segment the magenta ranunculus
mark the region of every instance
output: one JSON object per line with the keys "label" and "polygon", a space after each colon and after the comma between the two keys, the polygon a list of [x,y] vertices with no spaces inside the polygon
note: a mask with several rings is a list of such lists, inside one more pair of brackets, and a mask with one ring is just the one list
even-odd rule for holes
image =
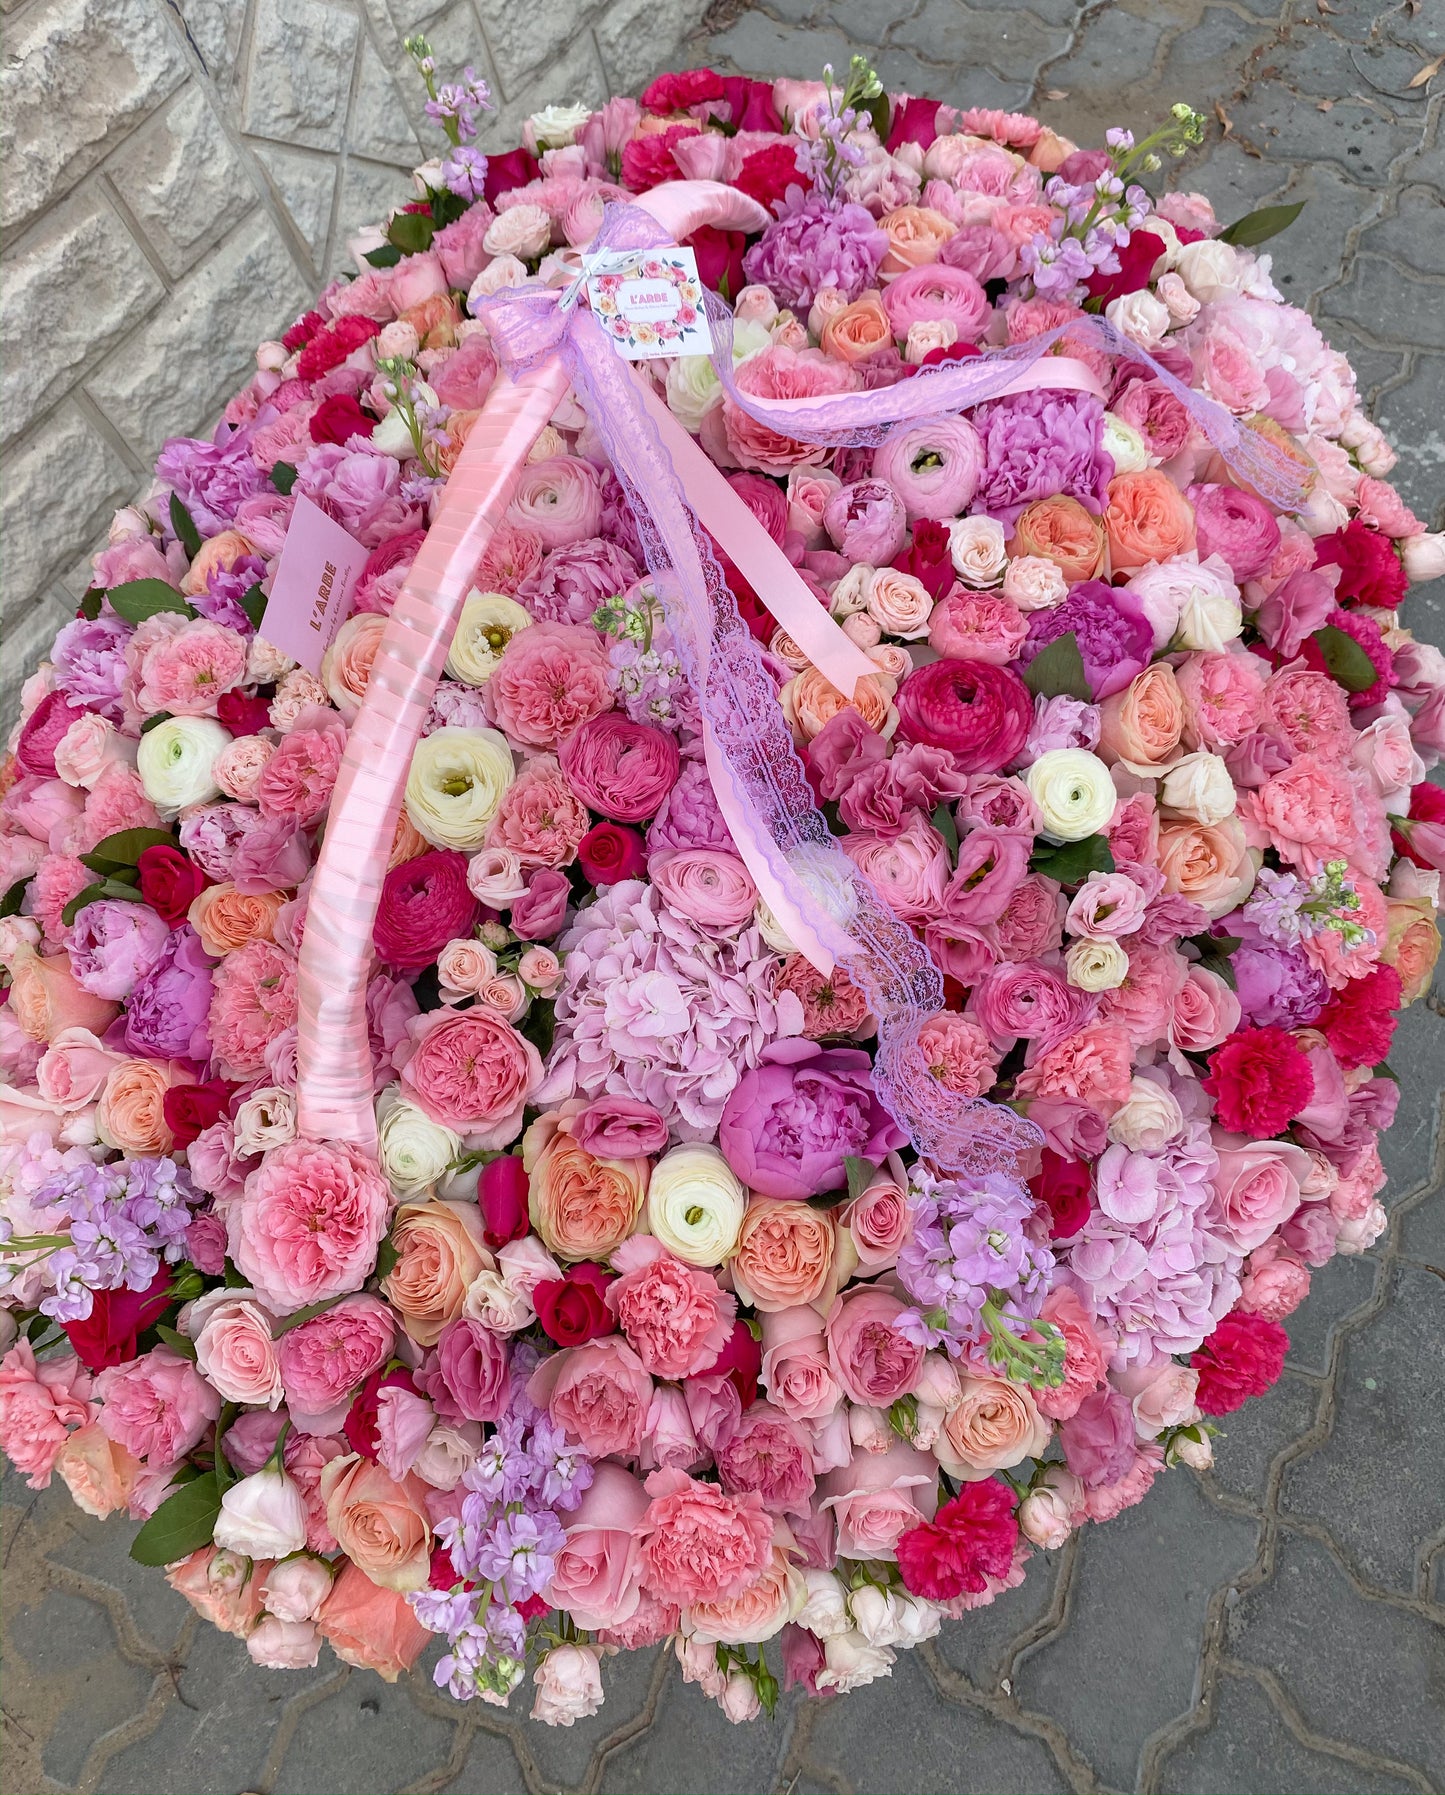
{"label": "magenta ranunculus", "polygon": [[1015,760],[1025,744],[1034,715],[1032,695],[1018,674],[1011,669],[977,661],[947,658],[919,667],[907,676],[897,695],[900,737],[953,752],[962,771],[970,774],[996,772]]}
{"label": "magenta ranunculus", "polygon": [[802,1199],[843,1186],[846,1181],[845,1159],[858,1156],[876,1163],[905,1143],[906,1136],[880,1104],[873,1090],[869,1055],[856,1049],[822,1048],[807,1040],[783,1039],[765,1048],[760,1065],[745,1073],[725,1103],[717,1142],[738,1178],[758,1194],[781,1199]]}
{"label": "magenta ranunculus", "polygon": [[385,879],[373,931],[373,940],[380,959],[404,974],[414,974],[433,962],[447,942],[470,934],[480,912],[480,905],[467,886],[467,857],[454,849],[437,849],[413,858],[390,870]]}
{"label": "magenta ranunculus", "polygon": [[573,789],[592,810],[614,821],[632,823],[652,817],[677,778],[681,758],[674,737],[658,727],[632,721],[615,711],[591,718],[564,741],[559,752],[562,768]]}
{"label": "magenta ranunculus", "polygon": [[212,1056],[208,1020],[213,994],[212,965],[195,930],[187,923],[171,933],[159,958],[134,986],[125,1014],[125,1044],[132,1053],[160,1060],[184,1059],[204,1064]]}

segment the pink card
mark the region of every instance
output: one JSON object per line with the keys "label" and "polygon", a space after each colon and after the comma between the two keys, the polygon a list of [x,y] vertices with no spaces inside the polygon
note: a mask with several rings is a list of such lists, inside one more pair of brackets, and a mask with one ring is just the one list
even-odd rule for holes
{"label": "pink card", "polygon": [[259,632],[264,639],[314,674],[319,674],[323,655],[352,608],[357,580],[370,552],[313,502],[303,496],[297,499],[272,584],[272,589]]}

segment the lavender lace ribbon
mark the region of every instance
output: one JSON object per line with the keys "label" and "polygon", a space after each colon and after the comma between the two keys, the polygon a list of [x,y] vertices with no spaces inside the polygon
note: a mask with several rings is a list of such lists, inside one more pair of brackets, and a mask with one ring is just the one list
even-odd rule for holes
{"label": "lavender lace ribbon", "polygon": [[[841,850],[818,810],[758,643],[744,625],[705,530],[686,501],[656,428],[643,409],[633,373],[585,307],[559,312],[557,291],[529,287],[500,291],[479,307],[500,359],[515,376],[560,357],[628,495],[681,661],[719,744],[736,799],[757,825],[753,832],[771,873],[803,915],[819,918],[820,933],[841,943],[840,963],[866,996],[879,1025],[874,1088],[922,1157],[951,1173],[1018,1172],[1026,1155],[1042,1142],[1041,1130],[1008,1107],[962,1096],[943,1087],[927,1067],[918,1039],[920,1027],[943,1007],[942,979],[927,950]],[[655,220],[637,207],[609,205],[593,248],[645,250],[671,241]],[[727,340],[718,359],[731,363]]]}

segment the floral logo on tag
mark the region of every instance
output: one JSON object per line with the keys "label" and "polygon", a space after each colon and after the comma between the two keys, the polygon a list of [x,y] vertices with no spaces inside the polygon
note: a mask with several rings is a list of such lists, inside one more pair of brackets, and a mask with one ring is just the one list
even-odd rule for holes
{"label": "floral logo on tag", "polygon": [[693,251],[681,248],[649,252],[627,267],[600,272],[587,281],[591,309],[618,349],[628,360],[712,353],[711,335],[702,306],[702,289]]}

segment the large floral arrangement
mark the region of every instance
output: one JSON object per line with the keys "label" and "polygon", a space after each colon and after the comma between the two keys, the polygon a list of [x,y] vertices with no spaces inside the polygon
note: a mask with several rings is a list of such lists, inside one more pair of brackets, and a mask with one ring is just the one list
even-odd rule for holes
{"label": "large floral arrangement", "polygon": [[[772,1704],[782,1678],[820,1695],[886,1676],[896,1653],[1022,1580],[1030,1554],[1137,1503],[1170,1464],[1208,1465],[1214,1422],[1274,1383],[1313,1269],[1378,1237],[1394,1018],[1431,977],[1445,800],[1424,777],[1445,746],[1445,663],[1397,620],[1410,581],[1440,575],[1445,555],[1385,480],[1395,456],[1360,410],[1349,364],[1271,284],[1266,213],[1223,231],[1205,198],[1142,183],[1198,132],[1185,107],[1153,138],[1079,150],[1032,118],[886,94],[861,64],[839,85],[675,74],[599,110],[549,109],[504,157],[474,147],[481,83],[442,84],[414,42],[449,149],[340,279],[258,359],[211,441],[169,441],[146,500],[117,514],[86,601],[25,687],[0,802],[0,1120],[0,1446],[36,1489],[58,1474],[87,1514],[144,1518],[134,1551],[267,1667],[314,1664],[321,1644],[392,1679],[442,1634],[439,1684],[502,1703],[532,1669],[536,1718],[567,1724],[601,1704],[604,1656],[670,1639],[685,1672],[736,1721]],[[297,1132],[297,962],[328,804],[380,642],[448,476],[500,375],[487,297],[571,282],[608,204],[683,178],[723,181],[767,208],[766,229],[693,234],[703,281],[732,301],[731,367],[695,355],[650,363],[655,387],[872,669],[846,702],[722,557],[830,833],[941,970],[943,1001],[918,1038],[937,1085],[1026,1117],[1024,1161],[961,1174],[917,1153],[872,1065],[878,1018],[860,981],[816,969],[760,898],[701,759],[699,708],[629,500],[583,407],[563,401],[478,564],[409,775],[375,927],[369,1014],[377,1153]],[[868,393],[1052,332],[1043,379],[971,410],[831,448],[758,420],[744,401]],[[353,609],[314,676],[267,643],[265,608],[293,507],[309,497],[368,550]],[[1298,470],[1302,504],[1283,512],[1229,470],[1190,395],[1249,425]]]}

